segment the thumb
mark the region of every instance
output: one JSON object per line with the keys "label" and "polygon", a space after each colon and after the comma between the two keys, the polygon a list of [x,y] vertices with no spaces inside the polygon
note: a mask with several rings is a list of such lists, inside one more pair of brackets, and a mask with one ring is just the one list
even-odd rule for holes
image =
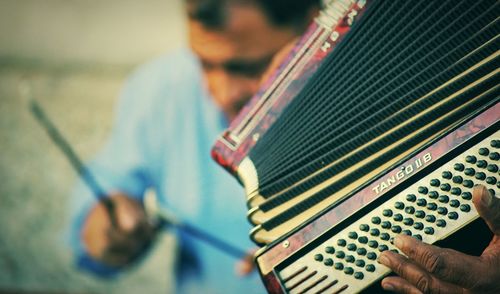
{"label": "thumb", "polygon": [[474,188],[473,193],[473,202],[480,216],[484,219],[491,230],[496,236],[500,236],[500,199],[498,195],[494,195],[495,190],[490,189],[489,191],[485,186],[479,185]]}

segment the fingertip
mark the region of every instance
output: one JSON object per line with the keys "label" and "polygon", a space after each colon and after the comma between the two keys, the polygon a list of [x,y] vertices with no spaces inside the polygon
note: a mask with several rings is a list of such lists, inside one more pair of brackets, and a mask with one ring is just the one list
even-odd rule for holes
{"label": "fingertip", "polygon": [[391,291],[391,292],[395,291],[395,286],[386,279],[385,278],[382,282],[382,288],[387,291]]}
{"label": "fingertip", "polygon": [[417,242],[417,240],[416,239],[406,235],[402,234],[398,235],[394,238],[394,245],[399,249],[404,251],[404,249],[410,246],[415,242]]}
{"label": "fingertip", "polygon": [[390,266],[390,257],[387,255],[390,254],[390,251],[386,251],[381,253],[377,261],[381,264],[388,266]]}

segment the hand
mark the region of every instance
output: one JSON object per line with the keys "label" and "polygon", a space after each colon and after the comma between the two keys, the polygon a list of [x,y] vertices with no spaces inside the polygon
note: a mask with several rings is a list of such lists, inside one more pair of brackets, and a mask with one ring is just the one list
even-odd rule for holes
{"label": "hand", "polygon": [[500,198],[490,194],[484,186],[477,186],[473,192],[473,202],[479,214],[486,222],[494,234],[492,241],[480,257],[470,256],[451,249],[445,249],[422,243],[411,237],[402,235],[395,238],[394,243],[407,257],[388,251],[381,254],[379,261],[393,270],[400,277],[387,277],[382,282],[382,287],[387,290],[402,293],[500,293]]}
{"label": "hand", "polygon": [[256,264],[254,261],[254,256],[258,249],[253,249],[248,251],[246,255],[241,259],[240,259],[236,265],[236,271],[237,275],[242,277],[250,275],[256,268]]}
{"label": "hand", "polygon": [[155,234],[155,230],[148,221],[145,211],[142,205],[137,201],[124,194],[115,194],[109,197],[114,205],[114,210],[117,227],[113,226],[108,212],[102,203],[98,203],[92,208],[85,221],[82,232],[82,239],[90,256],[99,261],[111,266],[123,266],[128,264],[133,261],[152,240]]}

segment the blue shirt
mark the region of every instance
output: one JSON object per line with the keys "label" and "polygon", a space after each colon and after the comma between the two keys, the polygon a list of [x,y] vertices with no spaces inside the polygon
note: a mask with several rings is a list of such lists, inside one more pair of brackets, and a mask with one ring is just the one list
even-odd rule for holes
{"label": "blue shirt", "polygon": [[[119,100],[116,117],[110,138],[95,160],[89,164],[89,168],[105,191],[119,190],[141,200],[145,190],[151,187],[156,190],[161,205],[173,212],[181,219],[245,250],[253,248],[247,234],[251,226],[247,223],[243,189],[238,182],[211,159],[210,150],[217,137],[228,124],[223,114],[210,97],[204,84],[199,63],[189,50],[181,50],[141,66],[128,80]],[[245,278],[238,277],[234,272],[235,259],[220,252],[178,231],[181,249],[178,255],[182,255],[175,270],[178,293],[263,293],[264,289],[257,273]],[[76,189],[73,206],[80,210],[72,234],[72,243],[80,260],[79,265],[103,275],[110,275],[116,271],[90,260],[78,238],[84,218],[95,201],[89,191],[81,182]]]}

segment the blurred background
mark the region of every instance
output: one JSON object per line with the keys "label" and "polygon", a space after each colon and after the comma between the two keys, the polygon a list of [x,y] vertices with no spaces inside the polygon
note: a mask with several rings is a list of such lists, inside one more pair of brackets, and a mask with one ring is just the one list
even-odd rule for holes
{"label": "blurred background", "polygon": [[90,159],[103,143],[111,125],[114,104],[125,78],[136,65],[183,45],[186,40],[182,0],[0,0],[0,293],[139,293],[170,293],[172,288],[170,272],[172,250],[175,240],[169,235],[163,235],[147,260],[139,267],[112,281],[99,280],[75,270],[64,232],[67,227],[69,196],[77,177],[69,164],[28,111],[26,102],[19,96],[18,85],[23,78],[31,81],[35,97],[83,159]]}

